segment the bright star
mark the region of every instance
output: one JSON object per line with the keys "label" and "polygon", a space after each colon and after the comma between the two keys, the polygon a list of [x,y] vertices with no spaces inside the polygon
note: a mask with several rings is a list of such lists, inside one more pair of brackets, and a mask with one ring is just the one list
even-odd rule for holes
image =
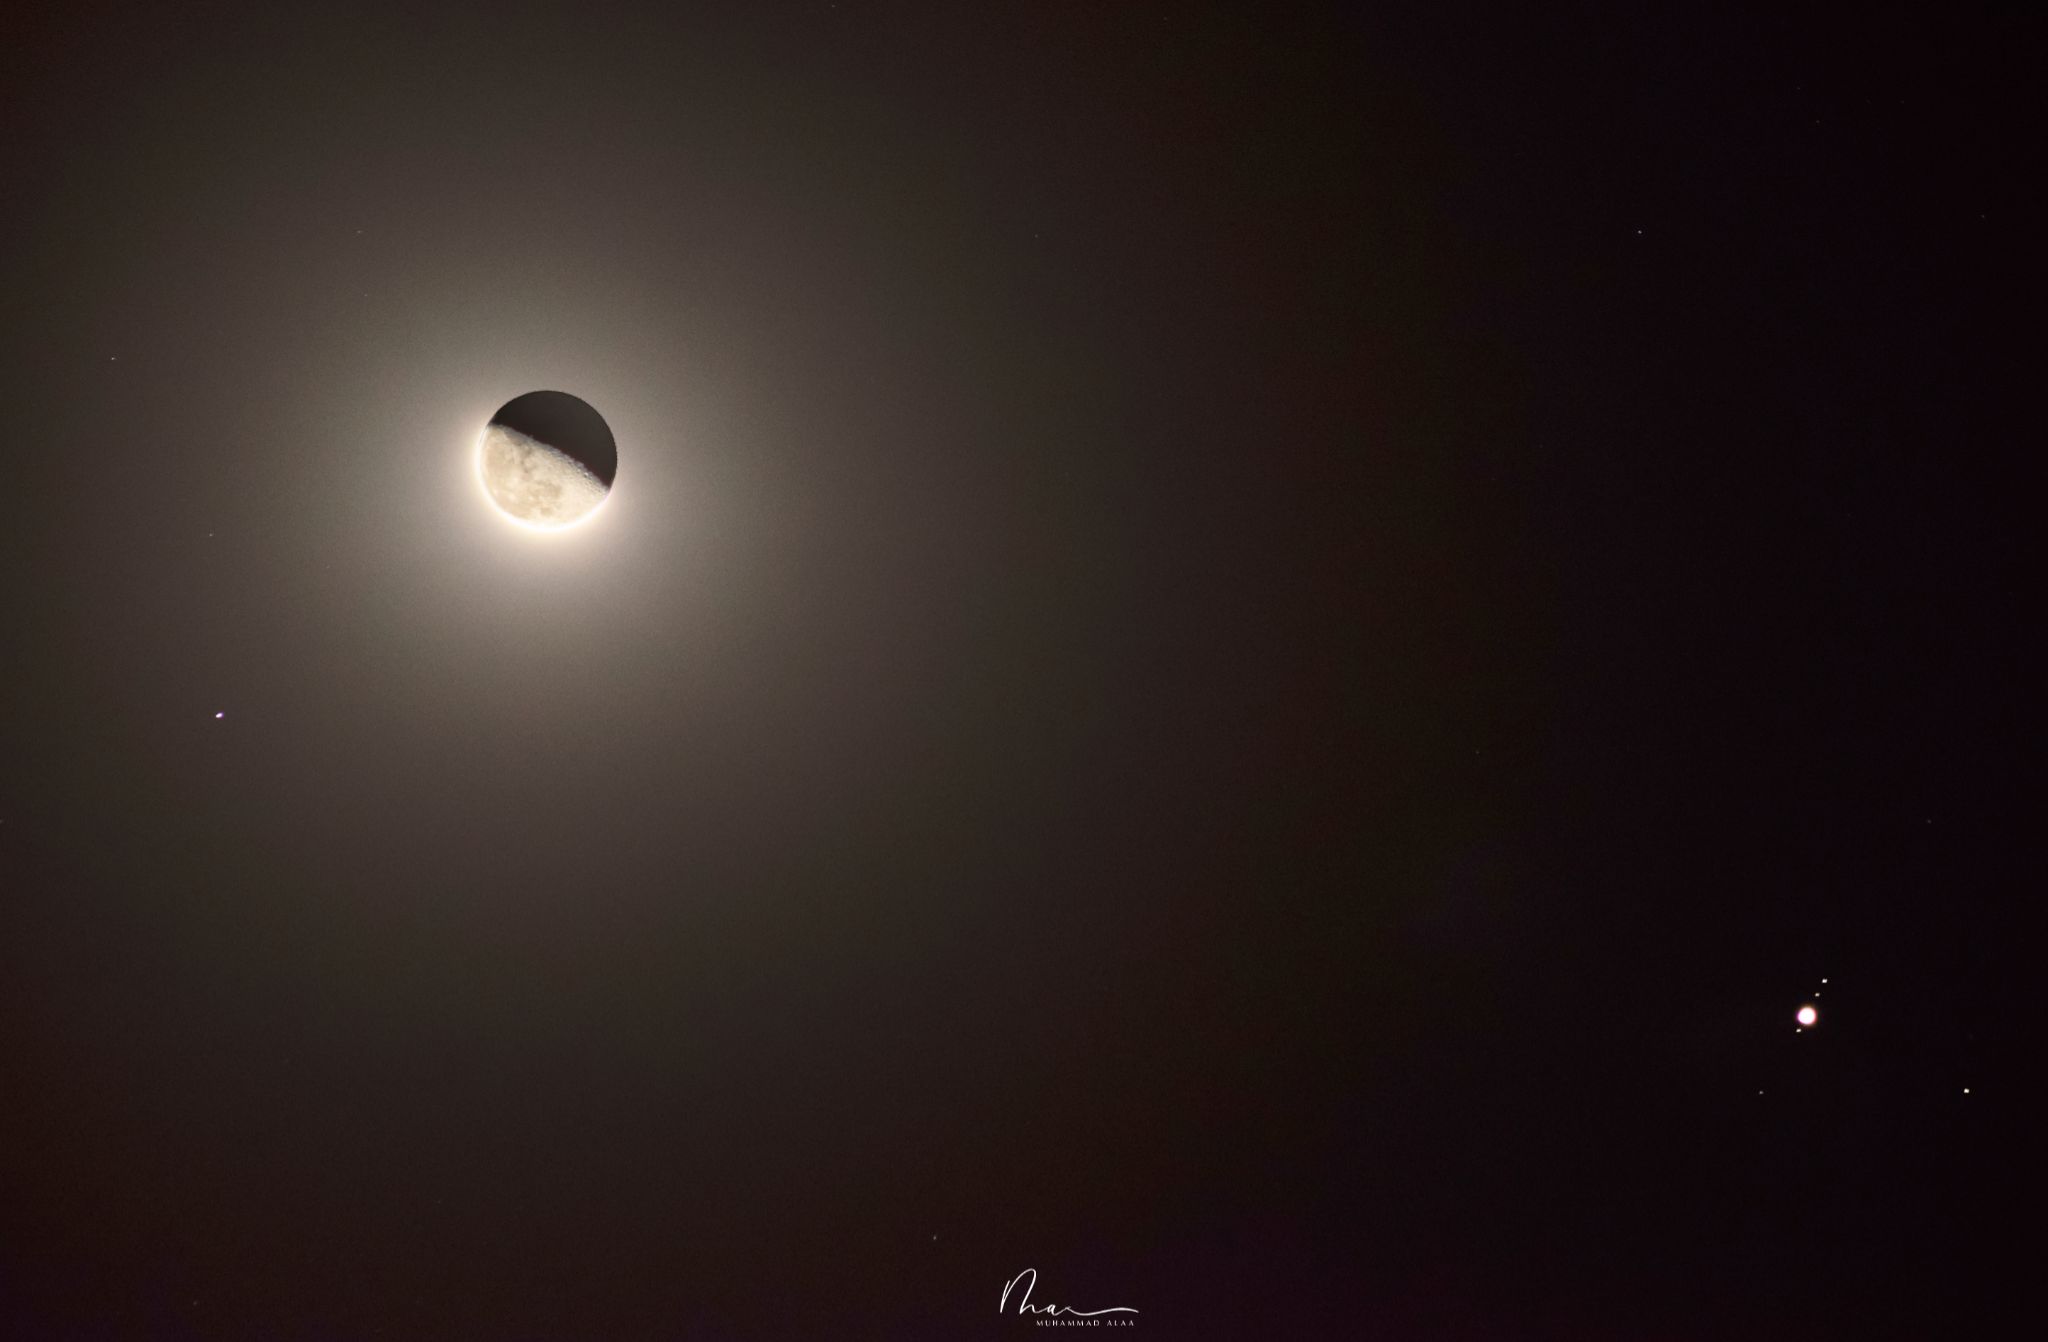
{"label": "bright star", "polygon": [[1799,1009],[1795,1017],[1802,1028],[1809,1028],[1817,1023],[1818,1015],[1817,1008],[1809,1003]]}

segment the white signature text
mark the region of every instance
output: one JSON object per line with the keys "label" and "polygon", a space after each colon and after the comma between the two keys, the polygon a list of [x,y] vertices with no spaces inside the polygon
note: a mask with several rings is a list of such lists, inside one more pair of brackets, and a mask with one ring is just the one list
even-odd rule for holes
{"label": "white signature text", "polygon": [[1006,1308],[1013,1292],[1021,1285],[1022,1289],[1016,1309],[1018,1315],[1035,1314],[1054,1316],[1090,1317],[1116,1313],[1137,1314],[1137,1310],[1131,1307],[1117,1306],[1091,1310],[1081,1310],[1065,1305],[1034,1305],[1030,1303],[1030,1295],[1037,1282],[1036,1268],[1027,1268],[1004,1284],[998,1307],[999,1315]]}

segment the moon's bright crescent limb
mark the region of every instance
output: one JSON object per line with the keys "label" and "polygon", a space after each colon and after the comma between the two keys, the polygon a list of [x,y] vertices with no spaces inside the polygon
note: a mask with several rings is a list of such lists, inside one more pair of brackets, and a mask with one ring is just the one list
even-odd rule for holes
{"label": "moon's bright crescent limb", "polygon": [[488,425],[479,441],[477,462],[479,478],[492,502],[511,519],[536,528],[551,530],[570,526],[588,517],[607,498],[607,487],[573,458],[544,443],[499,424]]}

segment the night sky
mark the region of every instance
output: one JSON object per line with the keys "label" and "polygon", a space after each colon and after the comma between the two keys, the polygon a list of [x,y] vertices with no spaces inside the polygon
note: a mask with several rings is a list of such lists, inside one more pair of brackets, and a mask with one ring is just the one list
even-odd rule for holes
{"label": "night sky", "polygon": [[[0,1335],[10,1339],[974,1339],[1045,1335],[1003,1285],[1164,1338],[1633,1339],[1973,1337],[2030,1262],[2020,912],[2038,897],[2038,683],[2020,560],[2039,508],[2022,459],[2039,448],[2038,23],[1962,5],[1882,6],[1826,23],[1774,7],[775,3],[51,6],[0,26],[0,389],[8,412],[0,617]],[[535,389],[589,401],[617,437],[614,490],[587,524],[537,535],[492,510],[472,454],[494,410]]]}

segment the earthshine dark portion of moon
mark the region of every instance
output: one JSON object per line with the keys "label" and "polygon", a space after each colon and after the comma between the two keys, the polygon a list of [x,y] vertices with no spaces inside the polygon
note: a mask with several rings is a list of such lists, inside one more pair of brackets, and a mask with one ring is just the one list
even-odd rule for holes
{"label": "earthshine dark portion of moon", "polygon": [[606,500],[616,475],[618,450],[608,425],[592,406],[571,394],[543,390],[521,395],[500,408],[487,424],[477,446],[477,470],[484,489],[494,504],[511,519],[538,529],[552,530],[570,526],[590,516]]}

